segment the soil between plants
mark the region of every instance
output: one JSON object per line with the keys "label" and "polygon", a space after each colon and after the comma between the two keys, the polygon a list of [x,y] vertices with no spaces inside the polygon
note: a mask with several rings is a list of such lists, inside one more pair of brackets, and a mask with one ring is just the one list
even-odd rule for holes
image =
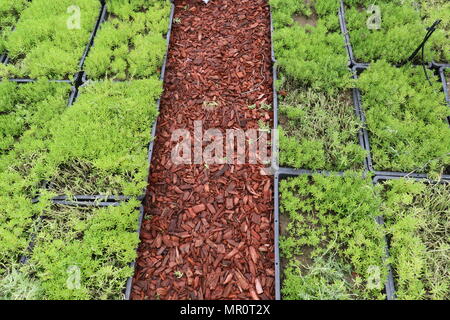
{"label": "soil between plants", "polygon": [[262,121],[272,126],[273,111],[247,107],[272,102],[272,74],[269,6],[265,0],[212,0],[206,5],[200,0],[177,0],[159,119],[146,200],[146,214],[141,232],[141,241],[131,299],[274,299],[273,176],[263,176],[260,171],[263,165],[176,165],[171,160],[171,152],[177,143],[170,140],[175,129],[188,129],[193,135],[194,121],[203,120],[203,131],[214,127],[225,133],[225,129],[256,129]]}

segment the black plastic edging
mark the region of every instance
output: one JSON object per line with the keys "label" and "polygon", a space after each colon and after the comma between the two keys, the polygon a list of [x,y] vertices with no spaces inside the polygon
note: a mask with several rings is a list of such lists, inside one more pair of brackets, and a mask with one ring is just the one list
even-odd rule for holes
{"label": "black plastic edging", "polygon": [[[274,252],[275,282],[275,300],[281,300],[281,290],[280,267],[279,238],[279,197],[278,199],[279,177],[278,172],[280,168],[278,168],[278,153],[279,151],[276,143],[272,143],[271,151],[272,153],[272,159],[276,161],[276,163],[272,163],[272,167],[276,166],[273,180],[274,184]],[[277,64],[275,56],[273,36],[274,30],[272,12],[272,8],[269,4],[270,30],[271,52],[271,57],[273,77],[272,85],[273,97],[273,104],[272,108],[273,112],[273,124],[274,132],[278,135],[278,94],[276,86],[277,76]]]}
{"label": "black plastic edging", "polygon": [[[362,108],[362,104],[361,93],[359,89],[355,85],[355,88],[352,88],[353,101],[355,109],[355,111],[359,117],[359,118],[362,123],[362,127],[359,131],[358,136],[360,143],[361,147],[363,147],[366,152],[365,163],[366,170],[372,172],[374,171],[371,153],[371,149],[369,139],[369,134],[367,128],[367,124],[365,114]],[[358,71],[362,69],[354,66],[351,70],[352,70],[352,78],[356,80],[358,79]]]}
{"label": "black plastic edging", "polygon": [[345,7],[343,1],[341,0],[340,2],[340,6],[338,12],[339,20],[341,31],[344,36],[345,48],[349,58],[348,63],[349,67],[353,67],[355,61],[353,52],[353,48],[352,48],[349,34],[346,23],[345,16]]}
{"label": "black plastic edging", "polygon": [[[389,300],[396,300],[395,285],[392,270],[390,263],[387,263],[387,277],[385,283],[385,287],[386,299]],[[384,234],[383,238],[385,245],[385,254],[383,258],[383,262],[389,261],[390,256],[389,249],[389,243],[387,238]],[[380,216],[376,218],[376,222],[382,227],[384,227],[385,223],[383,218],[384,217]]]}
{"label": "black plastic edging", "polygon": [[439,70],[439,74],[443,87],[443,93],[444,91],[446,101],[449,107],[450,107],[450,97],[449,88],[447,82],[446,76],[447,68],[450,68],[450,66],[448,67],[440,67]]}
{"label": "black plastic edging", "polygon": [[[161,69],[160,77],[160,81],[164,82],[166,68],[168,55],[168,51],[170,43],[172,27],[173,20],[174,14],[175,6],[171,1],[171,10],[169,18],[169,24],[168,31],[166,35],[166,52],[164,56],[163,63]],[[154,122],[152,126],[151,133],[151,138],[148,149],[148,162],[149,168],[147,178],[147,182],[150,176],[151,163],[154,147],[154,143],[156,136],[158,117],[157,117]],[[159,97],[156,104],[156,108],[159,113],[160,107],[161,101]],[[142,200],[145,196],[147,190],[143,190],[143,195],[141,196]]]}

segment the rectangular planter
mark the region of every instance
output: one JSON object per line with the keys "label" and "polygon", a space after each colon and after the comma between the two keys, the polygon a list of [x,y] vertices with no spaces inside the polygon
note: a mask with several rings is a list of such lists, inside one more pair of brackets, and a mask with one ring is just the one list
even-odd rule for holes
{"label": "rectangular planter", "polygon": [[[374,184],[383,184],[390,180],[410,180],[421,183],[425,184],[427,186],[438,185],[448,185],[450,182],[441,180],[442,181],[433,181],[426,177],[393,176],[385,175],[376,175],[373,179]],[[392,247],[392,241],[397,241],[390,238],[387,241],[388,244],[387,249],[387,257],[391,256],[391,261],[393,261],[392,269],[390,273],[389,285],[393,293],[392,299],[398,299],[396,298],[405,299],[415,299],[418,297],[398,297],[396,291],[399,290],[397,280],[395,276],[396,275],[395,264],[401,262],[394,260],[396,259],[395,255],[394,258],[391,253]],[[407,236],[407,227],[403,224],[401,235],[402,239],[396,240],[401,242],[403,238]],[[426,275],[422,275],[424,278],[423,279],[415,278],[414,280],[408,279],[403,280],[410,281],[419,281],[425,286]],[[383,223],[389,225],[391,222],[389,217],[383,217]],[[425,256],[431,254],[430,249],[425,249],[424,254]],[[418,268],[425,268],[425,266],[421,265],[417,265]],[[431,215],[431,212],[426,211],[426,216]],[[395,206],[403,205],[407,205],[400,203],[396,203]],[[441,212],[444,216],[447,213],[443,211]],[[417,243],[415,243],[413,247],[418,247]],[[410,210],[404,211],[409,213],[413,211]],[[423,255],[419,257],[426,259]],[[408,191],[402,191],[406,194]],[[428,291],[425,295],[430,294]],[[411,213],[411,217],[415,216]],[[445,220],[445,216],[441,217]],[[413,293],[418,294],[418,291]],[[423,290],[427,290],[424,287]],[[413,203],[410,204],[413,205]],[[418,232],[418,230],[415,231]]]}
{"label": "rectangular planter", "polygon": [[[305,176],[310,177],[314,174],[305,172],[299,175],[292,173],[284,173],[276,176],[275,189],[275,209],[276,229],[277,240],[281,230],[279,221],[280,217],[279,211],[280,205],[280,201],[279,184],[283,179]],[[386,278],[383,291],[389,301],[395,298],[395,293],[393,285],[392,274],[389,264],[386,264],[383,273],[386,273]],[[277,299],[281,299],[280,282],[280,272],[281,262],[278,253],[276,256],[276,266],[278,267],[277,274]],[[327,176],[332,175],[336,177],[346,175],[343,173],[335,173],[329,172],[327,173],[323,173],[323,176]],[[384,222],[382,217],[378,216],[375,220],[377,224],[382,228]],[[386,246],[384,250],[383,263],[386,263],[389,253]],[[386,238],[381,242],[387,243]],[[277,242],[277,250],[279,250],[279,246]],[[361,177],[362,179],[365,177]]]}
{"label": "rectangular planter", "polygon": [[[359,59],[354,53],[354,48],[352,45],[351,37],[351,33],[348,29],[345,10],[345,1],[341,0],[339,10],[339,21],[342,33],[344,37],[345,41],[345,45],[349,58],[349,63],[350,67],[359,66],[367,66],[369,61],[362,61],[365,59]],[[407,55],[411,54],[416,53],[416,57],[420,55],[420,50],[415,52],[414,49],[417,50],[425,36],[427,36],[425,28],[423,28],[423,34],[420,34],[417,39],[417,44],[411,46],[411,52],[406,55],[403,61],[399,61],[392,64],[399,65],[405,63],[407,58],[411,58],[412,57]],[[380,19],[381,19],[380,23],[383,24],[383,15],[386,15],[386,13],[381,10],[379,6],[375,6],[372,17],[379,15]],[[428,65],[436,62],[433,61],[425,63]],[[367,13],[367,18],[370,19],[368,11]],[[368,43],[367,46],[371,46],[371,43]],[[404,22],[409,24],[409,21]],[[401,48],[399,45],[399,52]],[[415,64],[419,66],[422,64]],[[392,14],[390,11],[388,14]],[[418,31],[416,28],[414,31]],[[414,32],[411,29],[410,32]],[[409,26],[412,27],[411,23]],[[386,5],[382,3],[381,5]],[[426,41],[425,44],[426,47]]]}
{"label": "rectangular planter", "polygon": [[[62,77],[56,77],[59,78],[70,78],[70,81],[74,80],[78,77],[78,72],[83,68],[84,62],[89,52],[101,21],[104,17],[106,13],[106,7],[104,3],[104,0],[100,0],[100,8],[98,17],[95,19],[95,23],[93,27],[84,49],[83,53],[80,58],[77,66],[77,70],[74,69],[72,75],[69,70],[66,72],[66,76]],[[0,60],[4,65],[12,64],[10,58],[7,53],[4,53],[3,60]],[[38,76],[46,76],[50,78],[56,78],[44,73]],[[70,11],[76,13],[76,7],[72,7],[75,11]],[[34,77],[32,77],[25,77],[30,79]]]}
{"label": "rectangular planter", "polygon": [[[132,42],[130,38],[126,44],[119,36],[116,44],[105,43],[105,38],[112,36],[106,32],[111,32],[112,24],[114,23],[114,32],[121,34],[119,28],[132,23],[121,18],[118,15],[108,11],[107,5],[104,5],[104,9],[100,19],[96,28],[96,37],[91,39],[90,46],[83,57],[81,67],[83,74],[82,83],[86,82],[88,79],[92,80],[111,79],[119,81],[124,81],[134,79],[143,79],[159,74],[159,69],[152,73],[147,72],[143,75],[136,76],[128,74],[129,63],[128,56],[133,56],[134,51],[128,47],[129,51],[127,55],[122,57],[120,53],[114,54],[114,46],[118,47],[121,45],[129,46],[128,42]],[[169,20],[167,32],[161,39],[158,39],[158,44],[169,42],[172,25],[174,6],[171,1],[165,0],[161,0],[151,3],[156,5],[164,2],[171,3],[170,10],[168,18]],[[156,35],[160,33],[155,25],[150,27],[144,27],[149,29],[145,36],[145,30],[134,34],[135,37]],[[160,63],[164,63],[167,50],[167,44],[164,50],[159,51],[155,49],[150,54],[160,54],[162,58]],[[156,46],[156,39],[146,39],[147,46]],[[159,14],[163,12],[160,8],[156,9],[152,7],[148,9],[148,12],[160,10]],[[106,69],[102,72],[94,69],[100,66]],[[156,56],[146,57],[148,61],[153,60]],[[113,65],[117,70],[114,71],[107,69]],[[118,76],[119,71],[127,75],[125,76]],[[150,52],[140,52],[141,56]],[[143,12],[133,12],[137,15]]]}
{"label": "rectangular planter", "polygon": [[[100,210],[109,210],[108,208],[116,207],[118,211],[122,205],[126,204],[126,201],[118,202],[111,201],[109,202],[103,202],[89,203],[85,201],[76,201],[74,202],[58,200],[52,201],[51,210],[56,210],[61,207],[64,210],[68,210],[79,211],[81,215],[84,212],[96,212],[99,214],[103,212]],[[30,242],[26,253],[21,257],[20,262],[23,265],[31,264],[33,265],[37,263],[32,261],[32,258],[37,246],[41,246],[39,254],[42,255],[43,246],[40,242],[50,241],[48,245],[57,247],[58,233],[55,231],[55,239],[42,238],[39,240],[39,234],[44,231],[46,221],[51,221],[51,219],[44,213],[43,215],[37,218],[35,230],[30,237]],[[78,257],[73,254],[72,261],[79,269],[80,275],[82,275],[86,272],[93,272],[88,270],[83,270],[84,264],[78,266],[77,263],[84,263],[80,260],[83,256]],[[57,294],[65,294],[57,297],[60,299],[67,299],[82,298],[74,291],[67,291],[64,293],[55,293]],[[129,299],[130,290],[129,290],[132,277],[130,277],[124,284],[122,292],[122,298]],[[142,222],[144,211],[142,206],[135,208],[139,211],[138,220],[138,227],[135,232],[137,240]],[[60,288],[58,285],[54,284],[51,290],[47,290],[47,293],[55,294],[54,291],[64,290],[63,284],[59,282]],[[75,245],[76,247],[78,241],[83,241],[86,239],[80,238],[67,242],[67,246]],[[62,227],[69,228],[66,233],[75,233],[78,231],[70,229],[70,228],[73,223],[71,220],[70,224],[66,223]],[[98,272],[103,268],[107,268],[111,262],[110,260],[103,265],[95,265],[99,268]],[[129,267],[134,270],[135,261],[130,261]],[[49,281],[58,281],[53,277],[42,281],[42,283]],[[116,296],[120,295],[120,291],[117,292],[105,291]],[[64,218],[64,215],[49,214],[51,216]],[[120,268],[117,264],[115,265],[111,265],[111,268]],[[115,230],[108,227],[108,232],[112,232]],[[98,242],[99,247],[106,244]],[[85,278],[85,280],[92,282],[91,278]],[[98,298],[102,296],[101,290],[102,288],[98,288],[100,291],[100,296]],[[89,219],[96,218],[92,214]],[[95,262],[95,257],[87,259],[93,259],[92,262]],[[91,292],[84,293],[90,296]],[[45,256],[47,260],[52,258]],[[80,217],[80,222],[84,220]],[[44,268],[45,264],[39,268]],[[51,226],[50,222],[46,222]],[[119,231],[124,235],[123,231]],[[120,272],[120,270],[116,270],[116,272]],[[70,265],[67,271],[69,272]],[[55,253],[48,253],[51,255]],[[58,224],[57,220],[55,223]],[[87,222],[91,220],[86,220]]]}
{"label": "rectangular planter", "polygon": [[[291,170],[304,170],[319,171],[325,167],[335,171],[347,169],[367,169],[367,164],[366,164],[363,156],[357,154],[356,150],[351,151],[341,151],[345,154],[340,156],[347,159],[348,164],[342,166],[338,163],[330,164],[328,158],[336,155],[330,154],[325,145],[322,144],[323,141],[307,139],[301,140],[305,145],[304,147],[299,149],[308,149],[318,151],[319,148],[318,143],[322,145],[322,150],[314,155],[310,153],[307,155],[315,159],[309,159],[310,164],[306,165],[296,166],[285,165],[281,163],[282,169]],[[355,122],[359,122],[360,118],[358,111],[354,106],[351,106],[350,92],[346,92],[341,89],[339,93],[331,95],[324,92],[324,96],[328,101],[323,102],[324,104],[329,105],[333,103],[339,103],[340,105],[339,109],[346,107],[348,108],[349,112],[354,108],[354,114],[350,115],[350,119],[353,115]],[[274,96],[273,108],[274,112],[274,128],[277,129],[280,124],[280,119],[281,115],[279,114],[280,106],[278,92],[275,84],[278,80],[277,75],[277,62],[273,51],[274,72],[274,88],[273,92]],[[362,128],[358,129],[356,123],[353,124],[345,123],[346,127],[350,126],[358,132],[355,135],[353,143],[355,148],[362,152],[365,148],[363,140],[363,133]],[[334,112],[327,111],[329,114],[327,118],[331,120],[336,121],[333,125],[344,125],[344,124],[337,122],[338,115]],[[283,148],[283,144],[287,146],[288,141],[287,141],[280,145],[280,154],[294,152],[294,150],[289,151],[288,149]],[[293,136],[289,134],[282,140],[289,139],[289,144],[294,143],[295,135]],[[289,119],[289,116],[283,116],[287,121],[291,122],[293,128],[295,119]],[[311,124],[302,125],[305,127],[313,127],[313,124],[316,124],[317,119],[311,121]],[[316,166],[312,162],[323,161],[325,165]],[[351,142],[347,140],[344,140],[341,147],[349,145]],[[361,158],[361,161],[352,162],[350,161],[356,157]],[[308,114],[313,117],[315,113],[308,110]],[[297,112],[301,112],[301,108],[294,108]],[[296,139],[297,147],[300,140]],[[346,118],[345,121],[351,121]],[[308,109],[309,105],[304,109]],[[323,133],[319,133],[316,135],[320,135]],[[293,107],[292,112],[295,111]],[[348,95],[348,99],[345,99]],[[292,159],[293,162],[296,159]],[[337,159],[338,162],[341,159]],[[295,129],[290,131],[295,131]]]}
{"label": "rectangular planter", "polygon": [[[367,123],[363,105],[362,100],[362,96],[361,92],[359,88],[353,88],[353,100],[357,111],[362,121],[365,125],[362,130],[362,134],[363,144],[367,152],[366,162],[368,171],[374,172],[378,175],[392,175],[396,176],[401,175],[407,175],[413,177],[423,177],[428,174],[421,172],[409,172],[386,171],[374,170],[374,162],[372,156],[372,151],[370,141],[370,137],[368,129],[366,123]],[[361,66],[363,65],[356,65],[352,67],[353,79],[358,79],[359,75],[369,68],[369,65]],[[446,95],[446,100],[448,95],[445,91],[446,91],[445,80],[445,76],[443,75],[443,71],[440,71],[440,75],[444,82],[443,85],[443,90]],[[436,70],[433,66],[433,64],[429,64],[428,69],[430,73]],[[450,179],[450,174],[443,174],[441,179]]]}

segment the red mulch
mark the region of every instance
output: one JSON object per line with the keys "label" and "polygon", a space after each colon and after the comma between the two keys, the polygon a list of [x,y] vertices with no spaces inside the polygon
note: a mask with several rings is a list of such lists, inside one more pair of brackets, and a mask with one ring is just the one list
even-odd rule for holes
{"label": "red mulch", "polygon": [[[193,132],[193,120],[203,120],[203,128],[243,128],[257,128],[259,118],[271,124],[273,115],[271,111],[246,108],[252,104],[272,103],[272,85],[269,8],[265,0],[211,0],[207,6],[200,0],[182,0],[176,2],[175,18],[169,52],[164,91],[162,99],[146,203],[146,217],[141,232],[141,243],[131,299],[274,299],[273,177],[260,175],[261,165],[174,165],[170,159],[171,151],[175,144],[169,140],[174,129],[186,128]],[[205,110],[204,101],[217,101],[217,107]],[[179,279],[175,271],[183,272]]]}

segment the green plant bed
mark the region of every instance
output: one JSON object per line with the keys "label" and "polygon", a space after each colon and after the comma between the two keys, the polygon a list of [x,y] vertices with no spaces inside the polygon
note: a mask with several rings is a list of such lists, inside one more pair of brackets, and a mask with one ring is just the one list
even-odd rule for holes
{"label": "green plant bed", "polygon": [[373,64],[365,71],[361,75],[357,83],[362,92],[362,108],[366,115],[373,161],[375,170],[381,171],[422,172],[449,173],[450,165],[450,129],[446,119],[450,112],[446,104],[441,82],[429,71],[429,76],[432,81],[432,85],[427,81],[422,69],[408,66],[401,68],[392,67],[386,61],[380,61]]}
{"label": "green plant bed", "polygon": [[385,182],[385,187],[383,212],[390,241],[390,261],[393,268],[397,299],[418,300],[428,299],[439,300],[450,300],[450,185],[430,185],[403,179]]}
{"label": "green plant bed", "polygon": [[356,119],[348,91],[349,83],[347,56],[343,43],[343,39],[339,26],[338,12],[339,2],[326,0],[307,2],[287,0],[271,0],[271,7],[275,29],[273,37],[274,47],[280,78],[277,84],[280,102],[280,165],[304,169],[317,169],[340,170],[361,168],[365,153],[358,144],[357,133],[361,125]]}
{"label": "green plant bed", "polygon": [[33,289],[33,295],[27,299],[122,299],[127,278],[134,274],[130,264],[136,257],[136,248],[139,242],[139,238],[136,231],[138,227],[139,201],[134,200],[116,207],[97,208],[71,207],[59,205],[48,205],[42,212],[41,218],[36,220],[34,227],[35,235],[33,248],[28,262],[18,270],[14,269],[10,271],[8,281],[0,281],[0,300],[3,296],[2,285],[6,287],[8,283],[17,282],[21,285],[9,290],[9,296],[19,296],[24,294],[20,287],[25,286]]}
{"label": "green plant bed", "polygon": [[[4,42],[4,46],[8,53],[9,65],[0,65],[0,77],[9,77],[32,78],[45,77],[55,79],[71,78],[78,71],[78,65],[89,40],[96,23],[100,8],[100,2],[89,0],[60,0],[56,2],[52,0],[33,0],[23,12],[17,24],[14,32],[9,33]],[[78,25],[77,17],[81,18]]]}
{"label": "green plant bed", "polygon": [[168,23],[171,5],[169,0],[135,1],[120,1],[106,0],[109,17],[105,23],[101,24],[101,28],[96,36],[95,43],[86,61],[85,69],[89,77],[95,79],[107,78],[114,79],[142,79],[158,74],[162,65],[166,49],[166,41],[165,37],[168,30]]}
{"label": "green plant bed", "polygon": [[[394,64],[400,63],[406,60],[422,42],[427,32],[426,28],[430,26],[438,19],[444,20],[425,45],[424,60],[445,62],[450,61],[450,43],[449,32],[450,4],[438,3],[432,5],[427,1],[394,0],[396,1],[370,1],[357,5],[352,5],[346,1],[346,4],[351,7],[346,10],[346,16],[347,26],[356,61],[361,62],[372,62],[382,59]],[[372,3],[379,7],[381,20],[378,29],[368,28],[368,20],[374,15],[374,11],[367,10]],[[415,59],[415,63],[421,63],[420,53]]]}
{"label": "green plant bed", "polygon": [[330,95],[309,89],[296,89],[285,86],[286,97],[279,96],[280,102],[279,108],[280,118],[280,165],[300,169],[317,169],[339,171],[350,169],[362,169],[366,152],[358,143],[358,131],[362,126],[361,122],[356,119],[350,92],[346,91],[335,95]]}
{"label": "green plant bed", "polygon": [[67,100],[70,90],[70,85],[62,83],[51,83],[45,80],[27,84],[19,84],[11,82],[0,82],[0,127],[2,147],[0,151],[0,278],[4,266],[12,263],[17,260],[19,254],[27,245],[28,229],[34,217],[40,210],[40,205],[32,205],[32,199],[37,193],[39,185],[39,179],[29,174],[42,153],[47,151],[50,134],[49,126],[67,107]]}
{"label": "green plant bed", "polygon": [[13,30],[23,10],[31,3],[27,0],[4,0],[0,2],[0,55],[4,54],[6,48],[5,41]]}
{"label": "green plant bed", "polygon": [[70,84],[52,83],[44,80],[33,83],[23,84],[19,84],[15,82],[5,81],[0,82],[0,156],[10,151],[16,142],[20,141],[21,136],[28,130],[38,130],[44,126],[55,117],[56,114],[61,114],[66,106],[70,91]]}
{"label": "green plant bed", "polygon": [[383,288],[386,270],[383,260],[385,243],[382,228],[374,219],[379,215],[380,197],[369,179],[360,178],[361,173],[348,173],[345,177],[315,175],[311,177],[303,176],[280,181],[280,207],[282,226],[280,241],[280,248],[284,269],[281,293],[284,299],[303,300],[320,299],[324,300],[335,299],[384,299]]}
{"label": "green plant bed", "polygon": [[298,88],[310,88],[332,94],[337,92],[348,84],[347,54],[343,45],[343,38],[339,28],[339,21],[337,13],[338,2],[322,1],[317,1],[316,5],[310,8],[302,6],[301,1],[285,0],[274,0],[270,2],[273,14],[274,32],[273,37],[275,54],[282,83],[285,78],[295,82]]}
{"label": "green plant bed", "polygon": [[110,81],[93,83],[81,88],[80,93],[75,104],[64,113],[61,117],[51,128],[52,139],[49,143],[48,151],[34,167],[31,172],[42,180],[49,181],[46,189],[60,195],[120,195],[137,196],[142,194],[147,184],[148,166],[148,148],[151,138],[151,127],[157,115],[156,102],[162,91],[161,81],[155,79],[127,82],[114,82]]}

